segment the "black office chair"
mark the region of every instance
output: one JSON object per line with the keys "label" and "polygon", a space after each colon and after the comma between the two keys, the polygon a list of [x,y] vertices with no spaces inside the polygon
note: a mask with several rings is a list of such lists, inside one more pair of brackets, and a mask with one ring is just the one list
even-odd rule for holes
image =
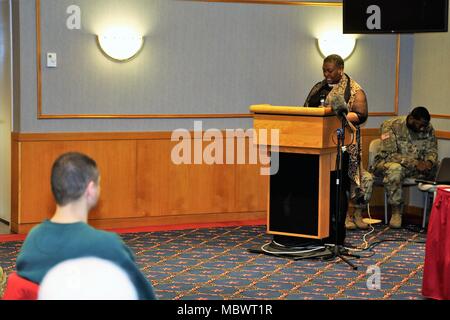
{"label": "black office chair", "polygon": [[434,201],[438,187],[444,185],[450,185],[450,158],[446,157],[448,158],[443,158],[440,164],[434,181],[429,181],[417,180],[418,184],[418,189],[424,193],[424,206],[423,215],[422,228],[425,228],[427,215],[429,210],[429,206],[430,202]]}

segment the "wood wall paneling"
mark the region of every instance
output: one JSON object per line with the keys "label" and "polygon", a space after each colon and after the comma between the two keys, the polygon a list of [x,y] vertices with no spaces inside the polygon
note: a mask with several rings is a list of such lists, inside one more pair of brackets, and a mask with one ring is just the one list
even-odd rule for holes
{"label": "wood wall paneling", "polygon": [[[265,213],[267,177],[259,175],[259,165],[213,164],[187,164],[175,165],[171,160],[171,149],[178,142],[171,142],[169,134],[154,134],[155,139],[148,139],[154,135],[133,133],[124,135],[113,133],[110,140],[105,139],[105,133],[100,134],[104,140],[98,140],[95,134],[86,134],[82,141],[76,133],[75,134],[13,134],[13,198],[12,230],[18,232],[26,232],[35,224],[53,215],[55,207],[50,188],[50,175],[52,162],[63,152],[76,151],[85,153],[97,161],[101,175],[101,196],[98,206],[90,213],[90,221],[93,225],[105,227],[125,227],[153,225],[158,222],[169,224],[211,222],[263,218]],[[204,148],[210,143],[204,143]],[[238,145],[235,141],[234,148]]]}
{"label": "wood wall paneling", "polygon": [[[368,168],[368,153],[370,142],[380,137],[380,133],[379,129],[374,129],[361,129],[362,156],[363,168],[367,170]],[[371,207],[384,206],[384,191],[382,187],[374,187],[373,190],[372,197],[370,203]]]}
{"label": "wood wall paneling", "polygon": [[167,156],[169,151],[167,142],[162,140],[141,140],[137,142],[137,158],[136,169],[139,173],[137,176],[137,209],[142,215],[152,217],[161,215],[163,203],[167,203],[167,197],[165,196],[169,191],[165,182],[168,179],[167,172],[168,161]]}
{"label": "wood wall paneling", "polygon": [[[267,191],[269,187],[269,176],[261,174],[261,169],[269,167],[266,165],[252,164],[249,160],[251,156],[249,153],[251,141],[247,138],[243,140],[243,147],[235,143],[235,161],[237,161],[238,149],[245,150],[245,159],[247,159],[247,164],[243,164],[234,166],[235,174],[235,185],[234,189],[235,197],[235,203],[234,210],[238,212],[241,211],[266,211],[267,209],[266,205],[268,200]],[[261,153],[265,156],[268,154],[263,152]],[[256,155],[260,160],[260,154]],[[256,147],[253,144],[252,147]]]}
{"label": "wood wall paneling", "polygon": [[102,195],[96,208],[91,212],[90,219],[96,219],[122,217],[139,217],[136,207],[135,197],[136,191],[136,169],[134,165],[135,161],[136,147],[134,141],[39,141],[37,142],[20,142],[20,149],[21,158],[20,167],[20,211],[21,223],[36,223],[51,216],[55,208],[54,202],[50,188],[50,176],[52,163],[59,155],[65,152],[75,151],[84,153],[96,160],[101,176],[101,191]]}
{"label": "wood wall paneling", "polygon": [[168,167],[168,173],[167,186],[170,191],[167,195],[168,199],[166,205],[163,209],[166,214],[179,214],[208,213],[231,212],[234,205],[234,169],[232,165],[225,165],[221,164],[217,165],[195,164],[187,164],[175,165],[170,163]]}
{"label": "wood wall paneling", "polygon": [[[80,151],[92,156],[97,162],[101,172],[101,197],[98,207],[91,213],[90,222],[95,226],[106,228],[113,228],[168,224],[193,223],[244,220],[263,218],[267,214],[269,177],[260,174],[260,164],[248,164],[248,154],[246,154],[247,164],[193,165],[174,165],[169,157],[175,142],[170,141],[170,133],[92,133],[12,134],[12,200],[11,229],[16,232],[26,232],[34,225],[51,216],[55,207],[50,188],[50,172],[53,161],[62,153],[70,151]],[[379,129],[362,129],[363,166],[367,169],[368,148],[370,141],[379,137]],[[384,206],[382,188],[376,188],[370,205],[376,207]],[[437,136],[441,139],[450,139],[448,132],[437,131]],[[234,138],[235,157],[237,154],[238,138]],[[243,138],[246,145],[244,149],[248,152],[248,138]]]}

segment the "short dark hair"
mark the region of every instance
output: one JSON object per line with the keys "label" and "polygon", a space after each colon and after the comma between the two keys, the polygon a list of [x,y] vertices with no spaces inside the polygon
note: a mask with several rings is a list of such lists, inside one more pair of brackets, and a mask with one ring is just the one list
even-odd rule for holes
{"label": "short dark hair", "polygon": [[414,119],[419,120],[425,120],[426,122],[430,122],[431,117],[428,111],[425,107],[421,106],[417,106],[419,107],[415,107],[410,113],[410,114]]}
{"label": "short dark hair", "polygon": [[324,59],[323,63],[327,63],[331,62],[336,64],[335,65],[339,68],[344,68],[344,61],[341,56],[340,56],[336,54],[333,54],[328,56]]}
{"label": "short dark hair", "polygon": [[91,181],[98,183],[99,173],[96,162],[86,155],[76,152],[70,152],[62,155],[56,159],[52,167],[51,176],[51,187],[53,195],[57,204],[62,206],[79,199],[83,194]]}

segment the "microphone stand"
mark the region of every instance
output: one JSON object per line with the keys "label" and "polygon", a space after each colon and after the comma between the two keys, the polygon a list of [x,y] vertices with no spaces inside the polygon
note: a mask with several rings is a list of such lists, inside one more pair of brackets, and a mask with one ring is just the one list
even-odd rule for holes
{"label": "microphone stand", "polygon": [[335,212],[335,242],[334,247],[332,251],[333,253],[330,258],[334,258],[338,257],[347,264],[354,270],[357,270],[357,266],[353,264],[346,258],[344,256],[359,258],[359,256],[348,253],[348,250],[343,247],[344,238],[341,244],[343,245],[339,244],[339,225],[342,218],[342,197],[345,191],[344,188],[343,158],[343,155],[346,149],[345,144],[345,128],[347,119],[345,115],[342,115],[341,124],[341,128],[337,130],[337,147],[336,170],[336,189]]}

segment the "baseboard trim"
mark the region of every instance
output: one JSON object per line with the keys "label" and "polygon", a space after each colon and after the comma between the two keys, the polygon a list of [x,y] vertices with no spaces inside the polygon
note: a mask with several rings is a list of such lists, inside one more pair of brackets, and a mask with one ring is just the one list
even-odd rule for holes
{"label": "baseboard trim", "polygon": [[[231,212],[208,214],[178,215],[170,216],[149,217],[131,218],[107,219],[89,219],[89,224],[96,228],[106,230],[126,230],[138,228],[155,228],[153,227],[163,228],[160,230],[167,230],[176,225],[192,226],[199,225],[213,225],[217,223],[223,225],[229,223],[234,224],[247,221],[257,221],[265,219],[267,214],[265,211],[260,211],[256,212],[247,212],[229,213]],[[18,224],[12,221],[11,226],[11,232],[19,234],[26,234],[35,226],[40,223],[24,223]]]}
{"label": "baseboard trim", "polygon": [[[259,218],[259,219],[246,220],[203,223],[181,224],[167,225],[157,226],[159,225],[151,226],[138,227],[124,228],[104,228],[104,230],[120,234],[131,233],[149,232],[168,231],[210,228],[226,227],[249,226],[265,225],[266,219]],[[21,241],[25,240],[27,233],[20,234],[12,234],[0,235],[0,243],[4,242]]]}

